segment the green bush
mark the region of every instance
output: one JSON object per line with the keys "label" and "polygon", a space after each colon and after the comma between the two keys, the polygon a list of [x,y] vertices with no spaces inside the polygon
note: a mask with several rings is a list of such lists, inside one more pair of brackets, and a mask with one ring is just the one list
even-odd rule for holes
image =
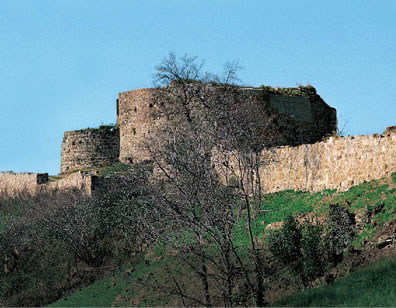
{"label": "green bush", "polygon": [[337,204],[329,205],[329,216],[325,228],[307,223],[301,225],[291,216],[288,217],[281,229],[271,234],[269,238],[269,246],[270,250],[275,257],[284,264],[290,267],[294,274],[298,276],[305,287],[312,281],[322,275],[329,266],[335,266],[343,260],[344,251],[352,240],[355,221],[353,215],[349,213],[347,209]]}
{"label": "green bush", "polygon": [[272,233],[269,239],[269,249],[276,258],[284,264],[290,266],[291,270],[298,276],[305,287],[313,280],[321,275],[325,266],[323,259],[323,248],[322,231],[321,227],[308,224],[300,226],[296,219],[291,216],[288,216],[283,227],[279,230]]}
{"label": "green bush", "polygon": [[338,204],[333,204],[329,206],[329,214],[326,229],[325,239],[326,253],[327,259],[335,266],[343,260],[343,254],[345,249],[349,244],[353,238],[353,232],[355,223],[354,216],[344,207]]}
{"label": "green bush", "polygon": [[302,255],[302,234],[297,221],[290,214],[287,218],[282,228],[272,233],[269,239],[269,247],[274,256],[284,264],[291,265],[294,269],[300,266],[298,263],[300,262]]}
{"label": "green bush", "polygon": [[302,226],[302,238],[303,262],[302,278],[305,283],[306,284],[320,276],[324,272],[325,268],[325,263],[323,257],[324,253],[324,249],[322,231],[322,227],[309,224],[305,224],[307,225]]}

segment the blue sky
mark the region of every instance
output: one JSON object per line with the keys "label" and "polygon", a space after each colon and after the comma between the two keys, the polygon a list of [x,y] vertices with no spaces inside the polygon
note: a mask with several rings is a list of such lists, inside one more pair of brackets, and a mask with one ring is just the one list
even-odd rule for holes
{"label": "blue sky", "polygon": [[59,173],[60,147],[64,131],[90,127],[116,122],[115,102],[119,92],[144,87],[151,87],[154,68],[171,51],[181,54],[196,55],[205,60],[205,70],[219,73],[226,61],[238,60],[243,69],[239,74],[244,83],[251,85],[293,86],[310,83],[315,86],[324,100],[338,111],[340,126],[345,126],[345,132],[350,135],[380,133],[389,125],[396,124],[396,0],[273,0],[107,0],[0,0],[0,170]]}

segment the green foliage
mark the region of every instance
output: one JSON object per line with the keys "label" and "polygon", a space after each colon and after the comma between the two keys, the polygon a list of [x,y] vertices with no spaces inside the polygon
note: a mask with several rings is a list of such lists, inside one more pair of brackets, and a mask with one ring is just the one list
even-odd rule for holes
{"label": "green foliage", "polygon": [[320,276],[323,272],[325,265],[323,261],[323,243],[321,231],[321,227],[312,225],[307,223],[302,226],[299,225],[296,219],[289,215],[282,228],[272,233],[269,238],[269,248],[275,257],[284,264],[290,266],[290,267],[295,275],[299,276],[305,288],[309,282]]}
{"label": "green foliage", "polygon": [[327,222],[325,239],[326,247],[326,253],[329,260],[334,265],[342,261],[344,249],[347,247],[353,238],[353,233],[355,221],[354,220],[354,216],[350,214],[348,210],[338,204],[333,204],[329,206],[329,214]]}
{"label": "green foliage", "polygon": [[306,224],[302,226],[303,232],[302,230],[303,238],[302,236],[303,265],[303,270],[302,270],[304,279],[306,282],[312,281],[323,274],[326,267],[325,261],[323,257],[325,252],[324,247],[322,233],[322,227],[310,224]]}
{"label": "green foliage", "polygon": [[336,204],[329,206],[329,216],[327,223],[324,227],[311,224],[307,222],[301,225],[292,216],[288,216],[282,228],[271,233],[268,240],[270,250],[275,257],[284,264],[290,267],[294,274],[298,276],[305,287],[312,281],[321,276],[330,265],[334,266],[342,260],[344,250],[353,238],[353,229],[354,223],[353,216],[344,208]]}
{"label": "green foliage", "polygon": [[89,131],[106,132],[113,131],[113,130],[118,128],[118,125],[116,124],[110,123],[112,124],[106,124],[108,125],[102,124],[98,126],[100,127],[87,127],[86,129],[82,129],[78,131],[84,132],[82,131]]}
{"label": "green foliage", "polygon": [[23,199],[4,198],[0,200],[0,232],[6,230],[13,220],[20,216],[21,214],[22,207],[23,203]]}
{"label": "green foliage", "polygon": [[376,232],[375,228],[372,228],[370,224],[366,224],[364,230],[356,237],[352,243],[355,248],[359,249],[363,246],[364,242],[371,240],[374,236]]}
{"label": "green foliage", "polygon": [[54,182],[58,180],[62,179],[62,177],[56,176],[49,176],[48,179],[49,182]]}
{"label": "green foliage", "polygon": [[88,129],[100,131],[112,131],[112,130],[117,128],[118,127],[117,124],[112,124],[114,123],[106,125],[105,124],[101,124],[99,127],[95,128],[88,128]]}
{"label": "green foliage", "polygon": [[391,174],[392,179],[393,183],[396,183],[396,172],[395,172]]}
{"label": "green foliage", "polygon": [[296,271],[301,271],[299,262],[301,261],[302,255],[302,233],[297,221],[291,216],[288,216],[284,224],[284,227],[270,235],[269,242],[269,247],[274,256],[282,262],[287,265],[292,265],[292,267],[296,267]]}

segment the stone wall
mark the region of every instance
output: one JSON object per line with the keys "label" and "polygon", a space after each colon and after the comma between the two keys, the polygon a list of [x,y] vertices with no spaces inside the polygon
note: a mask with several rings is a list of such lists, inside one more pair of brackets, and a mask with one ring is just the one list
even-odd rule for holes
{"label": "stone wall", "polygon": [[92,195],[93,187],[93,178],[94,176],[86,172],[78,171],[80,172],[76,172],[64,175],[59,179],[52,181],[40,186],[39,189],[40,192],[51,191],[62,191],[70,189],[77,189],[87,195]]}
{"label": "stone wall", "polygon": [[118,128],[107,126],[101,126],[100,128],[94,129],[89,129],[74,131],[69,131],[64,133],[61,150],[61,173],[67,173],[76,170],[87,168],[104,166],[112,163],[118,160],[120,152],[120,141]]}
{"label": "stone wall", "polygon": [[48,180],[48,173],[24,173],[4,172],[0,172],[0,196],[5,197],[16,197],[20,195],[26,196],[27,195],[35,195],[39,186],[47,182]]}
{"label": "stone wall", "polygon": [[[320,191],[326,189],[337,189],[342,191],[366,181],[385,177],[396,171],[396,131],[390,129],[385,131],[386,135],[369,135],[349,137],[330,137],[326,141],[296,146],[285,146],[274,148],[269,151],[262,151],[262,159],[264,163],[260,169],[260,179],[265,193],[280,191],[290,189],[299,190]],[[88,195],[105,192],[115,186],[125,185],[128,179],[123,177],[105,178],[99,177],[89,173],[80,171],[62,175],[58,180],[48,182],[48,174],[0,172],[0,196],[15,197],[21,195],[34,195],[39,192],[53,190],[78,189]]]}
{"label": "stone wall", "polygon": [[[277,114],[276,127],[278,138],[276,145],[294,145],[317,142],[337,129],[336,110],[325,103],[313,88],[285,88],[278,91],[273,89],[270,92],[262,88],[240,88],[246,95],[246,100],[253,100],[259,104],[263,104],[270,110]],[[155,116],[158,103],[161,99],[156,88],[146,88],[120,93],[117,102],[117,123],[120,130],[120,161],[124,163],[133,163],[149,158],[142,146],[147,137],[163,120]],[[212,87],[211,91],[216,91],[216,87]]]}
{"label": "stone wall", "polygon": [[156,108],[154,101],[155,89],[148,88],[146,89],[141,89],[120,93],[117,102],[117,124],[120,129],[120,161],[124,163],[133,163],[148,158],[144,151],[142,149],[142,145],[153,126],[158,125],[159,121],[151,116],[153,108]]}
{"label": "stone wall", "polygon": [[268,163],[260,168],[260,178],[265,192],[274,192],[288,189],[318,191],[329,189],[345,190],[362,182],[385,177],[396,171],[396,133],[386,135],[369,135],[349,137],[330,137],[327,141],[293,147],[286,146],[277,148],[272,151],[263,151],[262,155]]}
{"label": "stone wall", "polygon": [[38,193],[42,193],[50,191],[63,191],[69,189],[78,189],[87,195],[91,195],[95,189],[95,176],[81,171],[63,175],[57,179],[49,181],[48,173],[24,173],[4,172],[0,172],[0,197],[9,197],[13,198],[21,196],[33,196]]}
{"label": "stone wall", "polygon": [[269,109],[277,113],[276,129],[278,132],[278,145],[297,145],[314,143],[323,139],[323,137],[331,134],[337,130],[337,120],[336,109],[329,106],[324,101],[316,92],[315,88],[306,88],[283,88],[267,90],[260,88],[253,88],[255,91],[250,91],[250,95],[259,102],[265,102]]}
{"label": "stone wall", "polygon": [[314,122],[313,115],[311,109],[311,105],[309,97],[305,96],[293,96],[271,95],[270,98],[270,103],[272,108],[279,111],[281,113],[289,115],[297,120],[309,122]]}

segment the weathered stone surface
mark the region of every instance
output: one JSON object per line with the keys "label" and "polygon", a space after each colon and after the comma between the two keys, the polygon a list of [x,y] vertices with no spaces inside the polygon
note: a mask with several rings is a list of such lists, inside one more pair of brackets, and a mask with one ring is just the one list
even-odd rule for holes
{"label": "weathered stone surface", "polygon": [[61,173],[67,173],[76,170],[93,167],[98,167],[110,164],[117,161],[120,153],[120,147],[119,132],[118,128],[104,126],[99,128],[65,132],[62,144],[61,157]]}
{"label": "weathered stone surface", "polygon": [[375,245],[378,249],[382,249],[389,245],[391,245],[393,242],[393,238],[391,237],[381,237],[381,239],[380,237]]}
{"label": "weathered stone surface", "polygon": [[277,230],[283,227],[284,223],[285,222],[275,222],[271,224],[268,224],[265,229],[268,230]]}
{"label": "weathered stone surface", "polygon": [[154,101],[155,89],[139,89],[137,90],[120,93],[117,102],[117,124],[120,129],[120,161],[124,163],[132,163],[144,160],[148,158],[148,156],[142,148],[142,145],[145,140],[145,137],[150,134],[150,129],[159,123],[158,119],[151,118],[151,109],[154,108]]}
{"label": "weathered stone surface", "polygon": [[308,96],[291,96],[275,95],[271,95],[270,98],[271,107],[277,110],[281,113],[289,115],[297,120],[309,122],[314,122],[313,115],[311,109],[311,105],[310,100]]}
{"label": "weathered stone surface", "polygon": [[75,188],[79,190],[83,193],[90,196],[94,190],[93,185],[94,180],[95,176],[88,173],[79,171],[80,172],[76,172],[62,176],[62,178],[52,182],[46,184],[39,187],[39,192],[50,191],[62,191]]}
{"label": "weathered stone surface", "polygon": [[[384,131],[384,135],[372,135],[349,137],[330,137],[326,141],[318,142],[337,128],[336,110],[328,106],[313,89],[306,88],[298,89],[292,88],[286,89],[240,88],[247,93],[246,97],[269,108],[277,113],[277,127],[279,134],[278,147],[262,152],[264,163],[260,170],[261,181],[265,192],[274,192],[288,189],[318,191],[325,189],[345,190],[362,182],[387,176],[396,170],[396,126],[390,126]],[[62,147],[61,173],[66,173],[75,170],[106,165],[119,160],[125,163],[144,161],[148,157],[141,145],[154,129],[165,121],[155,116],[158,100],[157,89],[140,89],[121,93],[117,101],[117,123],[119,128],[91,129],[77,131],[65,132]],[[23,193],[33,194],[46,189],[60,190],[75,187],[90,195],[96,192],[105,191],[116,185],[124,184],[125,178],[105,179],[83,172],[78,172],[65,175],[59,180],[48,183],[48,174],[19,173],[0,173],[0,193],[13,196]]]}
{"label": "weathered stone surface", "polygon": [[[246,100],[252,100],[258,104],[263,104],[277,114],[276,128],[279,137],[276,145],[297,145],[307,143],[313,143],[322,140],[323,137],[334,132],[337,128],[336,110],[328,106],[321,98],[314,89],[302,88],[304,89],[290,88],[282,89],[283,91],[271,93],[261,88],[240,88],[246,95]],[[120,161],[124,163],[142,161],[149,158],[142,145],[148,136],[155,128],[165,121],[155,116],[155,112],[158,107],[157,105],[161,98],[158,98],[158,88],[146,88],[120,93],[117,102],[117,123],[120,129]],[[301,95],[286,95],[284,92],[299,93]],[[210,89],[216,93],[216,86]]]}
{"label": "weathered stone surface", "polygon": [[394,126],[388,126],[383,133],[383,135],[385,135],[396,134],[396,125]]}
{"label": "weathered stone surface", "polygon": [[364,182],[388,176],[396,170],[396,134],[384,136],[380,135],[369,135],[350,137],[331,137],[327,141],[293,147],[280,147],[273,151],[264,151],[263,155],[270,163],[262,167],[260,171],[261,181],[265,192],[274,192],[289,189],[299,190],[320,191],[326,189],[337,189],[342,191]]}
{"label": "weathered stone surface", "polygon": [[24,173],[4,172],[0,172],[0,196],[15,197],[19,195],[35,195],[39,186],[48,182],[48,173]]}

